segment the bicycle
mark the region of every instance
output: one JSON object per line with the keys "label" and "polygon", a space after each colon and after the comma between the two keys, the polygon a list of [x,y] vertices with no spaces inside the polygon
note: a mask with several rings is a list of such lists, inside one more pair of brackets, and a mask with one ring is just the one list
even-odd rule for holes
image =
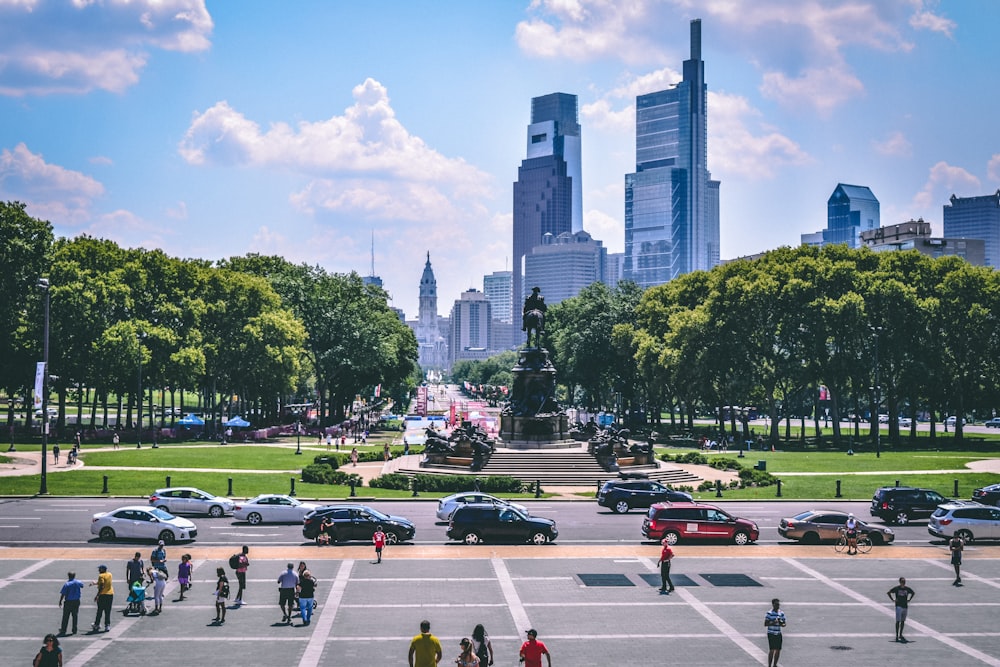
{"label": "bicycle", "polygon": [[[861,553],[869,553],[871,550],[873,545],[869,537],[865,534],[859,534],[856,540],[857,551]],[[835,549],[837,553],[842,553],[848,549],[848,543],[845,531],[842,530],[840,537],[835,545]]]}

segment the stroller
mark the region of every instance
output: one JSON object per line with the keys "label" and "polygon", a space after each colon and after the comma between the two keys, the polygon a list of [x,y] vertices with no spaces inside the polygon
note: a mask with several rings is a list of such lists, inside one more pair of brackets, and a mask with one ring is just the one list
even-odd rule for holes
{"label": "stroller", "polygon": [[128,616],[133,614],[144,616],[147,612],[145,604],[146,594],[146,588],[140,580],[133,583],[127,599],[127,605],[123,615]]}

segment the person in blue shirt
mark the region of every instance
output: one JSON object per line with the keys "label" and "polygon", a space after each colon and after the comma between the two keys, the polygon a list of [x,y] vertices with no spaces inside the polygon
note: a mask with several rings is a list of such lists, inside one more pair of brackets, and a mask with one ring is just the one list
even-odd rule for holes
{"label": "person in blue shirt", "polygon": [[782,628],[786,626],[786,619],[784,614],[780,609],[780,600],[776,598],[772,600],[772,609],[766,613],[765,617],[764,624],[767,629],[767,636],[769,648],[768,659],[768,667],[777,667],[780,654],[782,647]]}
{"label": "person in blue shirt", "polygon": [[65,636],[67,632],[68,622],[72,617],[72,634],[76,634],[78,630],[78,617],[82,592],[84,587],[84,583],[76,578],[75,572],[71,571],[68,574],[68,580],[63,585],[60,594],[59,605],[62,609],[62,618],[60,632],[60,636]]}

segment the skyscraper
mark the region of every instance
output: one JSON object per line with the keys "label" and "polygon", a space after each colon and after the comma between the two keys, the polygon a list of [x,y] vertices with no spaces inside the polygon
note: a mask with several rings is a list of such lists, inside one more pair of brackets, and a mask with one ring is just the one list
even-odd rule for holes
{"label": "skyscraper", "polygon": [[704,77],[704,63],[701,59],[701,21],[693,20],[690,27],[690,59],[683,62],[683,79],[671,89],[636,97],[636,172],[625,176],[625,254],[623,277],[645,287],[661,284],[687,272],[709,269],[718,264],[720,255],[719,202],[719,181],[712,181],[707,166],[707,88]]}
{"label": "skyscraper", "polygon": [[447,341],[441,334],[441,319],[438,313],[437,304],[436,279],[433,272],[428,251],[425,265],[421,278],[419,288],[418,319],[413,322],[408,322],[414,332],[418,345],[418,362],[422,368],[444,368],[447,364]]}
{"label": "skyscraper", "polygon": [[951,238],[982,239],[985,243],[985,265],[994,268],[1000,268],[1000,190],[990,195],[971,197],[959,197],[952,195],[949,204],[943,205],[943,220],[944,236]]}
{"label": "skyscraper", "polygon": [[521,164],[513,190],[513,302],[518,305],[525,296],[523,257],[533,248],[541,243],[544,234],[550,233],[556,236],[562,233],[582,230],[582,179],[581,130],[578,120],[576,95],[554,93],[532,99],[531,123],[528,127],[526,158]]}
{"label": "skyscraper", "polygon": [[454,302],[450,317],[449,358],[451,362],[462,359],[486,359],[491,353],[491,306],[485,294],[471,288],[461,294],[459,299]]}
{"label": "skyscraper", "polygon": [[513,321],[512,284],[512,271],[496,271],[483,277],[483,291],[490,302],[493,319],[509,324]]}
{"label": "skyscraper", "polygon": [[880,228],[880,203],[870,189],[866,187],[839,183],[828,200],[828,226],[823,232],[823,245],[834,244],[846,244],[852,248],[862,247],[861,233]]}
{"label": "skyscraper", "polygon": [[595,282],[604,281],[607,252],[601,241],[594,240],[586,230],[574,233],[565,232],[557,236],[545,235],[542,244],[535,247],[525,258],[525,284],[529,289],[535,286],[540,287],[548,305],[554,305],[566,299],[576,296],[581,290]]}

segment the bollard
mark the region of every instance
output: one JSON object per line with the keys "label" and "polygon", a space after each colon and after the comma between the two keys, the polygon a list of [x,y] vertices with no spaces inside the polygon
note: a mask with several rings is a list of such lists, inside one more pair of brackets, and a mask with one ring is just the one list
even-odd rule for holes
{"label": "bollard", "polygon": [[291,476],[290,481],[290,491],[289,495],[292,497],[296,497],[295,486],[295,478]]}
{"label": "bollard", "polygon": [[414,476],[411,481],[412,483],[412,497],[419,497],[418,488],[418,482],[416,477]]}
{"label": "bollard", "polygon": [[171,481],[171,477],[172,476],[168,475],[165,478],[165,486],[169,488],[170,487],[172,486]]}
{"label": "bollard", "polygon": [[234,492],[233,491],[233,478],[229,477],[228,480],[228,487],[227,496],[232,496]]}
{"label": "bollard", "polygon": [[603,485],[601,481],[598,481],[597,484],[597,492],[599,493]]}
{"label": "bollard", "polygon": [[899,480],[895,480],[895,487],[899,488],[898,487],[900,486],[900,482]]}
{"label": "bollard", "polygon": [[954,480],[953,497],[959,497],[959,481],[960,480],[956,479]]}
{"label": "bollard", "polygon": [[349,479],[350,491],[350,497],[356,497],[355,484],[356,486],[356,481],[353,477]]}
{"label": "bollard", "polygon": [[782,481],[778,478],[776,485],[777,486],[776,497],[782,497],[782,491],[781,489],[782,485]]}
{"label": "bollard", "polygon": [[716,480],[716,497],[718,498],[723,497],[721,480]]}
{"label": "bollard", "polygon": [[842,497],[841,488],[841,480],[837,479],[839,480],[836,480],[836,491],[835,496],[836,498],[840,498]]}
{"label": "bollard", "polygon": [[534,497],[536,498],[540,498],[541,496],[541,491],[540,480],[536,480],[536,487]]}
{"label": "bollard", "polygon": [[101,493],[105,494],[109,493],[108,486],[108,476],[104,474],[103,479],[103,487]]}

